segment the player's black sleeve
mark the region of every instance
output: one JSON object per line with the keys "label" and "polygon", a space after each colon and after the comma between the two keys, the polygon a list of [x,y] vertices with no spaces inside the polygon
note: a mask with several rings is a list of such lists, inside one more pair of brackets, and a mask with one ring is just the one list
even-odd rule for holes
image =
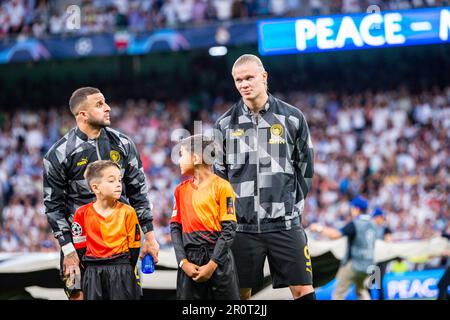
{"label": "player's black sleeve", "polygon": [[340,230],[340,231],[343,236],[352,237],[356,234],[356,229],[354,224],[353,221],[351,221],[341,229]]}
{"label": "player's black sleeve", "polygon": [[214,248],[213,255],[212,253],[211,259],[219,265],[223,265],[226,260],[228,250],[229,250],[234,240],[236,233],[236,229],[237,225],[235,221],[222,221],[221,225],[222,229],[219,237]]}
{"label": "player's black sleeve", "polygon": [[43,172],[43,184],[45,213],[46,215],[55,237],[58,240],[61,247],[73,241],[72,240],[70,227],[65,217],[66,213],[66,199],[67,181],[64,169],[62,165],[59,161],[55,153],[57,152],[55,147],[49,151],[43,160],[44,169]]}
{"label": "player's black sleeve", "polygon": [[151,209],[150,201],[148,197],[148,188],[145,175],[139,153],[135,145],[131,139],[128,139],[129,145],[128,162],[125,168],[125,172],[123,177],[126,189],[126,195],[129,200],[131,206],[135,209],[142,231],[146,233],[153,230],[153,219]]}
{"label": "player's black sleeve", "polygon": [[80,248],[76,249],[77,254],[81,264],[83,264],[83,257],[85,256],[87,249],[86,247],[82,247],[84,248]]}
{"label": "player's black sleeve", "polygon": [[296,165],[296,173],[300,186],[303,196],[304,200],[311,188],[313,175],[314,175],[314,152],[312,142],[308,125],[305,118],[303,113],[300,120],[300,126],[295,146],[296,152],[294,156],[294,162]]}
{"label": "player's black sleeve", "polygon": [[171,235],[172,241],[174,248],[176,257],[178,264],[184,259],[186,258],[186,253],[184,249],[182,237],[182,225],[176,222],[171,222],[170,225]]}

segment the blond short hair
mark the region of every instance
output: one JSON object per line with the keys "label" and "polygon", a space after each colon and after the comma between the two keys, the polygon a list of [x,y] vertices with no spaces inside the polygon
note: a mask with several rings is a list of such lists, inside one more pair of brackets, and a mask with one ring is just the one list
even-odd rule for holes
{"label": "blond short hair", "polygon": [[245,55],[241,55],[234,63],[232,68],[232,72],[238,66],[252,62],[254,62],[261,68],[264,73],[265,71],[265,69],[263,64],[259,57],[255,56],[257,55],[249,54],[243,54]]}

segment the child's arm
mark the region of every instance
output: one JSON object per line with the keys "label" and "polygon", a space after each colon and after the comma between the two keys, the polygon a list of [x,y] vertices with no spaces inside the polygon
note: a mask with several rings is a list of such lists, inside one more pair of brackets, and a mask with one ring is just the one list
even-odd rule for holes
{"label": "child's arm", "polygon": [[182,222],[180,210],[179,201],[180,197],[178,188],[176,188],[174,194],[174,204],[171,218],[170,223],[170,227],[172,242],[173,244],[178,265],[184,260],[186,259],[186,254],[184,248],[182,237]]}
{"label": "child's arm", "polygon": [[197,276],[199,266],[192,263],[187,260],[186,255],[183,244],[182,237],[182,224],[175,222],[171,222],[170,225],[172,241],[175,250],[175,254],[178,262],[178,266],[191,278]]}
{"label": "child's arm", "polygon": [[135,267],[138,261],[141,242],[141,231],[138,220],[137,215],[134,209],[127,212],[126,226],[128,237],[128,245],[130,256],[130,262],[133,267]]}
{"label": "child's arm", "polygon": [[219,187],[219,210],[221,225],[222,229],[219,237],[216,243],[211,259],[212,260],[219,265],[221,265],[225,262],[227,257],[227,253],[231,246],[234,240],[236,233],[236,227],[237,227],[235,211],[235,196],[234,191],[229,183],[225,183]]}
{"label": "child's arm", "polygon": [[187,260],[182,238],[182,228],[181,215],[178,209],[177,203],[179,198],[178,197],[178,188],[175,191],[175,204],[174,204],[170,226],[172,242],[173,244],[178,265],[190,278],[197,276],[198,272],[198,266],[192,263]]}
{"label": "child's arm", "polygon": [[222,265],[226,262],[227,258],[227,254],[229,249],[230,248],[235,236],[236,225],[236,221],[222,221],[221,223],[222,229],[219,237],[217,241],[212,255],[208,263],[198,268],[198,274],[193,279],[194,281],[199,282],[204,282],[210,279],[213,274],[218,266]]}
{"label": "child's arm", "polygon": [[182,226],[180,223],[176,222],[171,222],[170,224],[170,228],[172,241],[174,248],[176,257],[178,264],[182,261],[186,259],[186,255],[183,244],[182,237]]}
{"label": "child's arm", "polygon": [[73,221],[71,227],[72,236],[75,249],[76,249],[78,256],[80,260],[81,261],[86,252],[86,233],[84,225],[84,212],[77,210],[74,215]]}

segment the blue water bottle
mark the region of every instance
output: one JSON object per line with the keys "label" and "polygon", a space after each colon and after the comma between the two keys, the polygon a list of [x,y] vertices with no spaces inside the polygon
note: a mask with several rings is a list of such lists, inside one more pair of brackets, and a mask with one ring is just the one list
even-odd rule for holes
{"label": "blue water bottle", "polygon": [[153,273],[155,269],[152,255],[148,254],[146,254],[143,259],[142,262],[142,272],[145,274],[149,274]]}

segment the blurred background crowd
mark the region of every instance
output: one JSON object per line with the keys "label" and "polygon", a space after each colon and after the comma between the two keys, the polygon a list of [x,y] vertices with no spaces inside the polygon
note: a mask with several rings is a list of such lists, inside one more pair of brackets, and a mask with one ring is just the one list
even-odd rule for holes
{"label": "blurred background crowd", "polygon": [[[19,35],[25,36],[44,37],[50,35],[98,33],[125,30],[139,32],[168,27],[180,27],[215,22],[222,22],[238,19],[242,20],[266,17],[320,15],[345,13],[374,12],[373,4],[382,10],[391,10],[443,6],[449,6],[449,0],[294,0],[58,0],[0,0],[0,38],[15,37]],[[80,28],[67,28],[67,20],[73,18],[73,9],[66,10],[69,5],[77,5],[80,9]]]}
{"label": "blurred background crowd", "polygon": [[[396,90],[344,95],[338,92],[316,93],[295,91],[274,93],[303,111],[308,121],[315,150],[315,173],[312,189],[307,199],[303,224],[318,222],[341,228],[349,219],[348,200],[358,193],[368,198],[371,208],[381,206],[386,213],[386,224],[392,230],[394,241],[430,238],[441,234],[448,227],[450,194],[450,87],[411,94],[405,86]],[[42,158],[51,145],[76,124],[67,106],[49,109],[4,111],[0,113],[0,251],[54,251],[58,248],[45,217],[42,195]],[[169,223],[171,214],[174,188],[180,181],[179,168],[170,159],[174,143],[171,136],[175,129],[183,128],[192,130],[193,120],[201,120],[204,131],[210,129],[215,120],[234,103],[216,95],[199,106],[188,100],[167,101],[129,100],[121,102],[109,101],[112,111],[112,126],[131,136],[139,150],[150,187],[156,236],[162,247],[171,245]]]}

